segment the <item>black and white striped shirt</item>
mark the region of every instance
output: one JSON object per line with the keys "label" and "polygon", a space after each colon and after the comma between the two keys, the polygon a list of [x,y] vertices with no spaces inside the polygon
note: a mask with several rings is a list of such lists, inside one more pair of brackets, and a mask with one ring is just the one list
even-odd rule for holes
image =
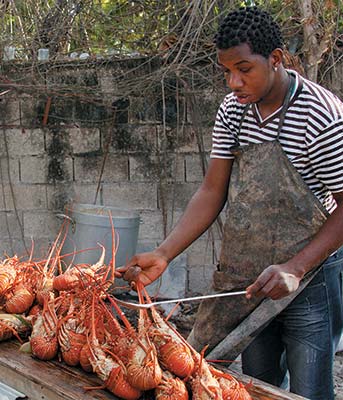
{"label": "black and white striped shirt", "polygon": [[[336,206],[332,193],[343,191],[343,103],[333,94],[319,85],[303,78],[294,71],[288,71],[296,76],[295,89],[290,102],[279,138],[279,142],[289,159],[298,171],[310,189],[331,213]],[[232,93],[226,96],[218,111],[213,132],[211,158],[233,159],[234,157],[229,148],[235,144],[234,137],[238,135],[240,122],[245,106],[237,102],[235,97]],[[256,106],[252,105],[243,121],[239,137],[239,141],[242,146],[251,143],[258,143],[275,140],[277,136],[279,118],[281,107],[263,121]]]}

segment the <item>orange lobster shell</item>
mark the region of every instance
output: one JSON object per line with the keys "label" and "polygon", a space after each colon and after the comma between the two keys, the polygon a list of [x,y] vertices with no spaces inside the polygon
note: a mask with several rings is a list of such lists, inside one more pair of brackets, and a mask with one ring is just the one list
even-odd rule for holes
{"label": "orange lobster shell", "polygon": [[89,372],[93,372],[93,368],[92,365],[90,361],[91,353],[88,342],[82,348],[80,352],[79,361],[81,366],[84,371]]}
{"label": "orange lobster shell", "polygon": [[61,349],[62,357],[66,364],[72,366],[77,366],[80,362],[80,357],[81,351],[84,345],[87,341],[86,335],[82,333],[78,333],[72,330],[68,330],[68,341],[66,342],[62,339],[59,331],[58,339]]}
{"label": "orange lobster shell", "polygon": [[27,311],[32,305],[35,299],[35,295],[32,290],[29,289],[29,287],[22,283],[17,285],[14,290],[12,295],[7,299],[5,305],[5,309],[8,313],[17,314],[21,314]]}
{"label": "orange lobster shell", "polygon": [[31,336],[30,342],[33,355],[42,360],[48,360],[52,359],[57,356],[58,351],[57,328],[57,318],[54,307],[54,300],[52,294],[48,297],[44,297],[44,303],[42,313],[38,315],[33,326],[33,330]]}
{"label": "orange lobster shell", "polygon": [[13,264],[9,262],[8,264],[0,264],[0,295],[2,296],[11,286],[15,281],[17,274],[17,272]]}
{"label": "orange lobster shell", "polygon": [[30,341],[32,352],[32,354],[41,360],[50,360],[56,357],[56,356],[58,352],[58,342],[56,337],[50,338],[48,341],[46,337],[41,336],[37,336],[33,338],[32,337]]}
{"label": "orange lobster shell", "polygon": [[174,377],[171,373],[167,371],[163,371],[162,381],[159,385],[155,390],[155,396],[156,400],[188,400],[189,398],[188,392],[185,384],[182,380],[177,377]]}

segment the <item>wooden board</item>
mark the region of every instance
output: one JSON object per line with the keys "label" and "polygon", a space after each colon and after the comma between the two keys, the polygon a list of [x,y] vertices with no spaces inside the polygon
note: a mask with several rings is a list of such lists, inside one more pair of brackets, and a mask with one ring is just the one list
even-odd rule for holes
{"label": "wooden board", "polygon": [[308,400],[303,397],[296,395],[280,389],[272,385],[266,383],[257,379],[252,378],[249,376],[245,375],[229,370],[229,373],[235,377],[246,386],[247,389],[254,400]]}
{"label": "wooden board", "polygon": [[102,382],[93,374],[88,374],[81,369],[74,367],[70,367],[61,362],[55,361],[44,361],[36,360],[30,355],[19,351],[19,344],[14,341],[9,341],[0,343],[0,380],[4,383],[24,394],[31,400],[92,400],[96,399],[101,400],[118,400],[118,398],[104,390],[96,390],[86,391],[83,387],[92,386],[100,386]]}
{"label": "wooden board", "polygon": [[[28,400],[119,400],[118,398],[105,390],[93,390],[87,391],[83,387],[93,387],[102,385],[100,381],[94,374],[84,372],[81,368],[73,367],[68,366],[62,362],[57,361],[42,361],[35,359],[30,355],[19,351],[20,345],[15,341],[9,341],[0,343],[0,381],[26,395]],[[254,400],[304,400],[304,398],[284,391],[260,381],[230,370],[229,372],[246,385],[250,393]]]}

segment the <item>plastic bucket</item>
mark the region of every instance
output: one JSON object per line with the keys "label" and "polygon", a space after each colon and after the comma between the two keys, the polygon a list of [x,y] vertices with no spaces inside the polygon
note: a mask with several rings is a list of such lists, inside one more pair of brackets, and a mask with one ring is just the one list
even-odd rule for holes
{"label": "plastic bucket", "polygon": [[93,264],[97,262],[101,256],[102,250],[99,244],[103,245],[106,249],[105,262],[107,265],[112,257],[112,231],[109,211],[111,214],[113,223],[116,234],[116,246],[118,246],[115,258],[115,265],[118,267],[123,265],[135,254],[139,231],[140,217],[137,211],[106,206],[82,204],[75,204],[65,208],[66,213],[57,216],[69,220],[68,233],[61,252],[64,255],[77,252],[76,254],[63,258],[67,264],[72,261],[75,264]]}

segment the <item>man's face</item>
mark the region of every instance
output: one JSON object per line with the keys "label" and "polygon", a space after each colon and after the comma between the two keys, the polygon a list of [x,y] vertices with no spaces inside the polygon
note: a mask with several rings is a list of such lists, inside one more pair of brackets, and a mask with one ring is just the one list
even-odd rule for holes
{"label": "man's face", "polygon": [[252,53],[249,45],[245,43],[225,50],[218,50],[217,55],[218,59],[218,63],[223,71],[228,86],[234,93],[239,103],[243,104],[256,103],[267,98],[271,91],[274,81],[275,74],[273,73],[272,56],[267,59],[260,55]]}

